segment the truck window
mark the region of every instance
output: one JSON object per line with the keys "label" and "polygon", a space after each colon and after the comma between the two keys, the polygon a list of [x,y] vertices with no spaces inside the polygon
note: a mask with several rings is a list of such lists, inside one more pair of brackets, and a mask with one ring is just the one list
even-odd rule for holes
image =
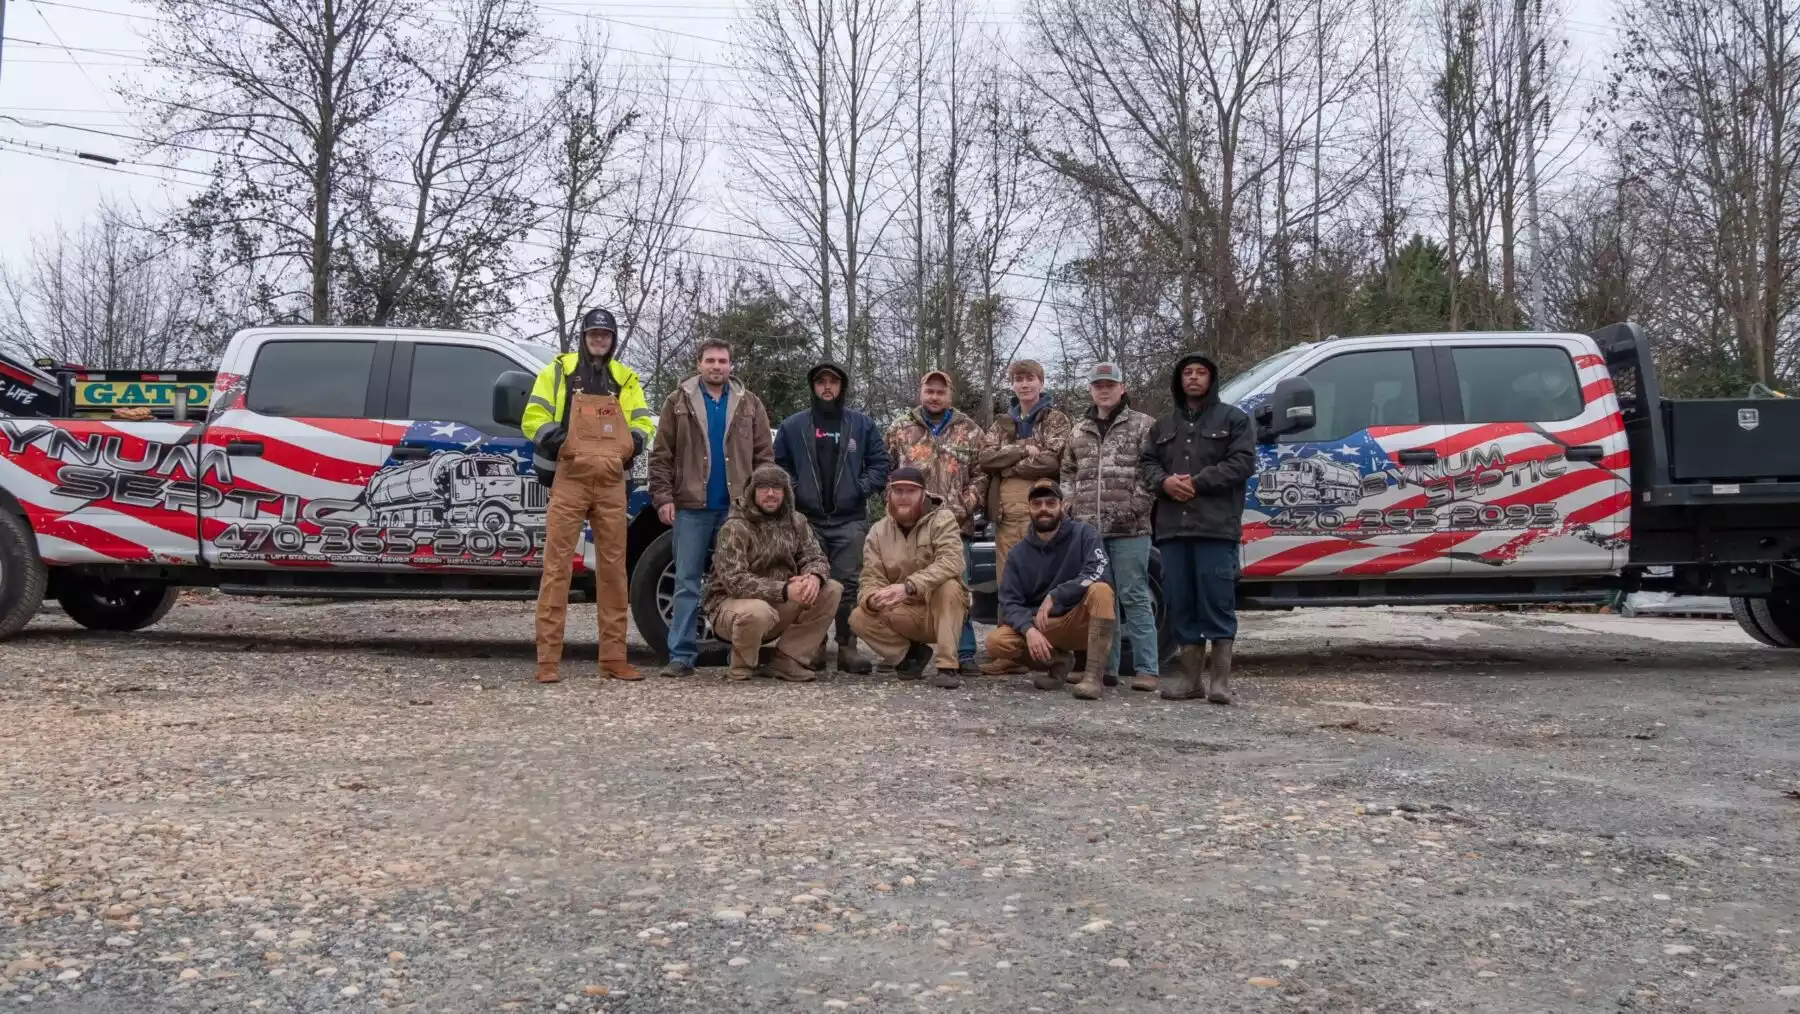
{"label": "truck window", "polygon": [[1567,351],[1554,346],[1470,347],[1451,347],[1466,423],[1526,422],[1551,422],[1573,418],[1582,412],[1584,405],[1578,377]]}
{"label": "truck window", "polygon": [[421,343],[414,347],[410,392],[406,417],[411,419],[458,422],[489,432],[502,431],[516,436],[518,429],[500,427],[491,419],[494,381],[503,373],[522,369],[519,365],[499,353],[480,347]]}
{"label": "truck window", "polygon": [[1310,429],[1283,439],[1287,442],[1312,442],[1340,440],[1372,426],[1414,425],[1420,423],[1419,396],[1412,349],[1384,349],[1341,354],[1314,366],[1304,374],[1316,391],[1316,425]]}
{"label": "truck window", "polygon": [[250,411],[272,416],[307,418],[360,418],[366,415],[366,400],[377,343],[364,341],[321,340],[286,340],[269,342],[260,348],[253,363],[245,402]]}

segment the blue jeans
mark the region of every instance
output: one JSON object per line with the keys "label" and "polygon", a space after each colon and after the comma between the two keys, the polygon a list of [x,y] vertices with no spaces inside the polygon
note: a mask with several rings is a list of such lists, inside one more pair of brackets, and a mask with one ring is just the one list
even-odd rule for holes
{"label": "blue jeans", "polygon": [[1163,596],[1177,645],[1197,645],[1216,640],[1234,639],[1237,631],[1236,589],[1240,568],[1240,547],[1237,541],[1211,538],[1173,539],[1160,545]]}
{"label": "blue jeans", "polygon": [[1155,616],[1149,585],[1149,560],[1151,536],[1105,538],[1104,544],[1112,568],[1119,615],[1118,632],[1114,639],[1107,670],[1108,675],[1119,675],[1123,640],[1130,638],[1135,674],[1158,676],[1159,642]]}
{"label": "blue jeans", "polygon": [[[959,662],[972,662],[976,657],[976,642],[972,622],[966,618],[959,638],[958,645]],[[965,587],[970,586],[971,539],[963,537],[964,557],[964,568],[962,576]]]}
{"label": "blue jeans", "polygon": [[716,535],[727,516],[727,511],[677,509],[673,532],[676,581],[667,645],[669,661],[693,664],[699,651],[696,641],[702,582],[707,570]]}

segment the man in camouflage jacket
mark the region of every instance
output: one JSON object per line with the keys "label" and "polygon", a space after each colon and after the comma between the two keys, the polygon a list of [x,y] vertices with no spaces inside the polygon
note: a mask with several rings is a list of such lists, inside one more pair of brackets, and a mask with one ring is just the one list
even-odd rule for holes
{"label": "man in camouflage jacket", "polygon": [[[924,476],[926,495],[939,499],[953,513],[965,544],[964,584],[968,584],[967,549],[973,526],[972,514],[985,487],[974,467],[985,438],[977,420],[952,408],[952,379],[946,371],[932,370],[921,378],[919,405],[889,427],[884,438],[892,469],[908,466],[919,469]],[[964,676],[976,674],[976,646],[972,626],[965,620],[958,643],[959,669]]]}
{"label": "man in camouflage jacket", "polygon": [[1158,675],[1158,636],[1148,582],[1148,568],[1155,497],[1143,484],[1139,461],[1143,442],[1155,424],[1153,416],[1131,409],[1119,365],[1102,361],[1090,371],[1091,406],[1073,428],[1061,458],[1060,481],[1069,515],[1094,527],[1102,537],[1113,568],[1119,616],[1119,634],[1113,641],[1105,682],[1116,683],[1121,661],[1121,641],[1130,638],[1135,675],[1131,682],[1132,690],[1156,691]]}
{"label": "man in camouflage jacket", "polygon": [[755,673],[761,645],[769,635],[780,635],[771,667],[760,672],[794,682],[811,681],[816,673],[805,663],[816,655],[833,620],[843,592],[842,584],[830,577],[830,565],[807,520],[795,510],[791,479],[778,465],[757,466],[719,533],[703,607],[716,633],[730,641],[732,650],[729,678],[742,681]]}
{"label": "man in camouflage jacket", "polygon": [[[1072,426],[1069,417],[1041,396],[1045,380],[1042,366],[1031,360],[1019,360],[1013,363],[1007,372],[1014,395],[1008,411],[996,417],[987,432],[978,464],[986,484],[985,498],[987,518],[993,522],[995,574],[1003,575],[1008,554],[1032,528],[1028,491],[1039,479],[1057,479],[1065,444]],[[996,676],[1025,670],[1013,663],[996,660],[983,667],[982,672]]]}

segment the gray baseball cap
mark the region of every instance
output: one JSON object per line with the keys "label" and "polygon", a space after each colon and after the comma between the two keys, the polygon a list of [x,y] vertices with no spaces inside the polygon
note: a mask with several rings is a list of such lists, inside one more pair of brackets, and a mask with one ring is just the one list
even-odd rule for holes
{"label": "gray baseball cap", "polygon": [[1124,384],[1125,380],[1122,370],[1115,362],[1098,362],[1090,369],[1089,380],[1090,384],[1103,381],[1109,381]]}

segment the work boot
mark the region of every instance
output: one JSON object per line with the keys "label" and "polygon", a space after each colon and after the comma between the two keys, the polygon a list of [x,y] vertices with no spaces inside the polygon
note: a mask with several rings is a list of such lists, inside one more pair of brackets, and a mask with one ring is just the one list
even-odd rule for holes
{"label": "work boot", "polygon": [[1033,684],[1038,690],[1058,690],[1064,685],[1075,663],[1075,657],[1072,652],[1054,651],[1048,669],[1034,673]]}
{"label": "work boot", "polygon": [[958,666],[958,674],[963,677],[977,677],[982,675],[981,667],[974,656],[960,658]]}
{"label": "work boot", "polygon": [[1185,700],[1204,695],[1201,689],[1205,658],[1205,644],[1180,646],[1177,662],[1177,674],[1160,679],[1160,694],[1165,700]]}
{"label": "work boot", "polygon": [[607,678],[625,681],[638,681],[644,678],[643,674],[628,662],[624,660],[608,660],[599,662],[599,677],[603,679]]}
{"label": "work boot", "polygon": [[896,667],[896,674],[899,679],[909,681],[922,679],[927,664],[933,654],[933,650],[927,646],[916,644],[910,644],[906,655]]}
{"label": "work boot", "polygon": [[770,663],[764,668],[766,674],[788,682],[810,682],[816,680],[816,671],[794,658],[778,651]]}
{"label": "work boot", "polygon": [[935,688],[946,689],[958,689],[963,684],[955,671],[933,666],[927,679],[928,685]]}
{"label": "work boot", "polygon": [[695,666],[691,662],[672,660],[660,670],[659,675],[663,677],[674,678],[688,677],[694,675],[696,671]]}
{"label": "work boot", "polygon": [[853,634],[843,638],[838,642],[837,659],[837,671],[841,674],[846,673],[865,675],[872,671],[872,663],[868,658],[857,650],[857,641]]}
{"label": "work boot", "polygon": [[1111,618],[1090,620],[1086,669],[1082,679],[1070,689],[1075,698],[1085,700],[1097,700],[1102,697],[1104,673],[1116,628],[1116,621]]}
{"label": "work boot", "polygon": [[559,662],[538,662],[536,668],[536,681],[540,683],[555,683],[560,681]]}
{"label": "work boot", "polygon": [[1230,691],[1230,677],[1232,665],[1233,639],[1213,640],[1210,674],[1205,698],[1212,704],[1227,705],[1233,703]]}
{"label": "work boot", "polygon": [[750,680],[755,676],[761,674],[759,670],[747,667],[733,665],[727,671],[726,676],[727,680],[741,682]]}
{"label": "work boot", "polygon": [[1145,692],[1154,692],[1158,689],[1159,679],[1156,675],[1139,673],[1130,682],[1130,690]]}
{"label": "work boot", "polygon": [[1004,659],[992,659],[980,666],[980,672],[985,676],[998,678],[1026,671],[1024,667],[1012,660]]}

